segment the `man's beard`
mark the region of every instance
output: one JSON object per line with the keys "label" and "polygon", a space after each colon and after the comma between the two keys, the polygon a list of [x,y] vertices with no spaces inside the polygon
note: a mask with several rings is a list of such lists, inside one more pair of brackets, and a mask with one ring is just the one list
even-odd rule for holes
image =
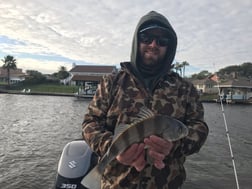
{"label": "man's beard", "polygon": [[[160,52],[158,48],[152,48],[151,47],[147,48],[144,52],[144,53],[141,58],[143,64],[147,65],[148,66],[156,66],[162,62],[164,58],[165,57],[161,57]],[[150,53],[153,53],[153,55],[148,54]]]}
{"label": "man's beard", "polygon": [[147,77],[156,75],[161,72],[161,71],[163,67],[163,57],[162,59],[158,58],[151,57],[145,58],[147,57],[142,56],[140,61],[137,63],[139,71],[141,72],[143,76]]}

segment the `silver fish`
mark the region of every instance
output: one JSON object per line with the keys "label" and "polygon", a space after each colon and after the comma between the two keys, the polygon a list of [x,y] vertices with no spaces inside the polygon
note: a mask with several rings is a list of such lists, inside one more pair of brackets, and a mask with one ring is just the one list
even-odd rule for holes
{"label": "silver fish", "polygon": [[82,179],[81,184],[88,188],[93,189],[101,189],[101,177],[105,169],[106,165],[116,158],[116,156],[123,152],[132,144],[137,143],[143,142],[144,138],[148,137],[151,135],[156,135],[161,137],[169,141],[175,141],[185,137],[188,135],[188,127],[178,120],[170,117],[166,115],[158,115],[160,114],[155,115],[152,111],[144,107],[142,107],[136,119],[134,119],[132,123],[128,125],[122,124],[116,127],[112,143],[110,147],[106,153],[95,167]]}

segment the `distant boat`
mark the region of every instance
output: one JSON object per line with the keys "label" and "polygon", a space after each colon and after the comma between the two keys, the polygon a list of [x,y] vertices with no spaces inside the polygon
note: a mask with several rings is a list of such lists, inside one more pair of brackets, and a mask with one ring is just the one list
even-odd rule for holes
{"label": "distant boat", "polygon": [[93,98],[94,94],[85,94],[81,93],[81,94],[77,92],[73,94],[75,95],[74,96],[78,98]]}
{"label": "distant boat", "polygon": [[79,88],[78,92],[74,93],[74,97],[75,96],[79,98],[93,98],[94,95],[96,91],[96,88],[87,88],[85,89]]}

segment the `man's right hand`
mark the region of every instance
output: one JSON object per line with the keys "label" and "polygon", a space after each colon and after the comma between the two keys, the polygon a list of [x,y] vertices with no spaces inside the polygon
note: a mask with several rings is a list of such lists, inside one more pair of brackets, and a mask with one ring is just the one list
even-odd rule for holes
{"label": "man's right hand", "polygon": [[143,143],[139,143],[137,144],[133,144],[123,152],[116,157],[117,160],[121,163],[125,165],[127,165],[132,166],[136,168],[136,170],[140,172],[143,168],[144,169],[146,163],[145,158],[145,150],[144,148],[145,144]]}

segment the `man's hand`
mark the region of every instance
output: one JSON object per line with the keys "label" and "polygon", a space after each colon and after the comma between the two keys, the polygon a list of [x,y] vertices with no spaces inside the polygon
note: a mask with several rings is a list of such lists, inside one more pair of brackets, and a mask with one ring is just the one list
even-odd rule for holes
{"label": "man's hand", "polygon": [[121,163],[125,165],[127,165],[132,166],[136,168],[136,170],[140,172],[145,166],[146,163],[145,158],[145,152],[144,148],[145,144],[143,143],[139,143],[137,144],[133,144],[127,149],[116,157],[117,160]]}
{"label": "man's hand", "polygon": [[148,154],[153,160],[154,166],[159,169],[161,169],[165,167],[165,165],[163,161],[166,156],[170,154],[170,152],[173,147],[173,143],[157,136],[153,135],[152,135],[149,137],[144,139],[144,142],[146,146],[147,144],[149,151],[148,149]]}

